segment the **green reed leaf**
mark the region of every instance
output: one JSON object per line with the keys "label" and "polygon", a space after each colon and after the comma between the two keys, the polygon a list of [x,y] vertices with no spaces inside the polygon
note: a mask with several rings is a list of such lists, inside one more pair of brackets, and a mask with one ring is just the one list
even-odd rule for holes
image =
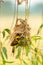
{"label": "green reed leaf", "polygon": [[5,37],[5,31],[2,32],[3,38]]}
{"label": "green reed leaf", "polygon": [[33,59],[32,60],[32,65],[38,65],[39,61],[38,57],[37,56]]}
{"label": "green reed leaf", "polygon": [[0,41],[0,52],[1,54],[2,44],[1,39]]}
{"label": "green reed leaf", "polygon": [[42,65],[43,65],[43,58],[42,60]]}
{"label": "green reed leaf", "polygon": [[28,56],[29,50],[29,46],[27,44],[25,47],[26,52],[26,56]]}
{"label": "green reed leaf", "polygon": [[12,32],[8,29],[5,29],[6,32],[10,34]]}
{"label": "green reed leaf", "polygon": [[30,39],[35,40],[39,40],[43,39],[39,36],[35,35],[30,37],[32,38]]}
{"label": "green reed leaf", "polygon": [[43,26],[43,24],[41,24],[40,27],[41,29]]}
{"label": "green reed leaf", "polygon": [[23,61],[24,65],[28,65],[24,60]]}
{"label": "green reed leaf", "polygon": [[4,54],[4,56],[7,58],[5,59],[9,58],[7,56],[7,51],[5,47],[3,47],[2,50]]}
{"label": "green reed leaf", "polygon": [[42,28],[43,28],[43,24],[41,24],[38,30],[37,34],[39,34]]}
{"label": "green reed leaf", "polygon": [[5,61],[5,63],[15,63],[12,61]]}
{"label": "green reed leaf", "polygon": [[5,59],[2,52],[1,51],[1,56],[3,61],[5,61]]}
{"label": "green reed leaf", "polygon": [[42,65],[43,65],[43,55],[41,55],[42,59]]}
{"label": "green reed leaf", "polygon": [[21,47],[19,45],[18,50],[18,52],[16,56],[16,58],[19,58],[21,53]]}

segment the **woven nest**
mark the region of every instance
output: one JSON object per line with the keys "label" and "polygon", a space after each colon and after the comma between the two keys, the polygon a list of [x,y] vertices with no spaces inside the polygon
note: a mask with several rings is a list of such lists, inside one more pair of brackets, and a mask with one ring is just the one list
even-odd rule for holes
{"label": "woven nest", "polygon": [[28,33],[30,30],[29,26],[26,22],[25,20],[20,19],[21,24],[18,24],[18,20],[17,19],[17,23],[15,27],[14,28],[14,32],[17,33],[24,33],[24,32]]}
{"label": "woven nest", "polygon": [[[16,38],[15,38],[17,34],[20,34],[20,37],[24,37],[25,38],[30,36],[29,30],[30,31],[29,25],[27,24],[25,20],[22,20],[20,19],[21,24],[16,23],[15,28],[14,26],[14,31],[11,36],[11,39],[13,43],[14,41]],[[18,20],[17,21],[18,23]]]}

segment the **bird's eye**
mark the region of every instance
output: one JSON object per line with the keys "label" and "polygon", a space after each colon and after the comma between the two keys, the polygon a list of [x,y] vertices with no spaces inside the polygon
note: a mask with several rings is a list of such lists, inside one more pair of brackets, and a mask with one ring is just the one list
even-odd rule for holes
{"label": "bird's eye", "polygon": [[20,39],[21,38],[17,38],[18,42]]}

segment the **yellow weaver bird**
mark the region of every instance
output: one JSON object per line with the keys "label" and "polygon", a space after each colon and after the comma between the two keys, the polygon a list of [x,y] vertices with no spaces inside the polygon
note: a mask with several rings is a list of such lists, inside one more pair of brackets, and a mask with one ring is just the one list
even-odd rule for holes
{"label": "yellow weaver bird", "polygon": [[18,44],[19,43],[21,34],[19,34],[17,33],[15,37],[15,38],[11,44],[11,46],[14,46]]}
{"label": "yellow weaver bird", "polygon": [[14,52],[14,48],[18,43],[19,45],[19,43],[21,39],[21,38],[25,38],[20,36],[22,35],[17,33],[15,37],[15,38],[11,44],[12,47],[13,45],[12,52],[13,54]]}

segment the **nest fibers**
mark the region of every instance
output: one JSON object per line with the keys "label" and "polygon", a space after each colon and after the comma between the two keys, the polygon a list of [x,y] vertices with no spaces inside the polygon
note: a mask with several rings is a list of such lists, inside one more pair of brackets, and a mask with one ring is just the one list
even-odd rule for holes
{"label": "nest fibers", "polygon": [[[16,39],[17,38],[15,38],[17,34],[19,34],[20,38],[23,37],[25,38],[30,36],[30,32],[29,34],[30,29],[28,24],[27,24],[26,20],[18,19],[16,22],[16,24],[14,28],[14,31],[11,36],[10,40],[13,41]],[[18,21],[20,21],[20,24],[18,24]]]}

